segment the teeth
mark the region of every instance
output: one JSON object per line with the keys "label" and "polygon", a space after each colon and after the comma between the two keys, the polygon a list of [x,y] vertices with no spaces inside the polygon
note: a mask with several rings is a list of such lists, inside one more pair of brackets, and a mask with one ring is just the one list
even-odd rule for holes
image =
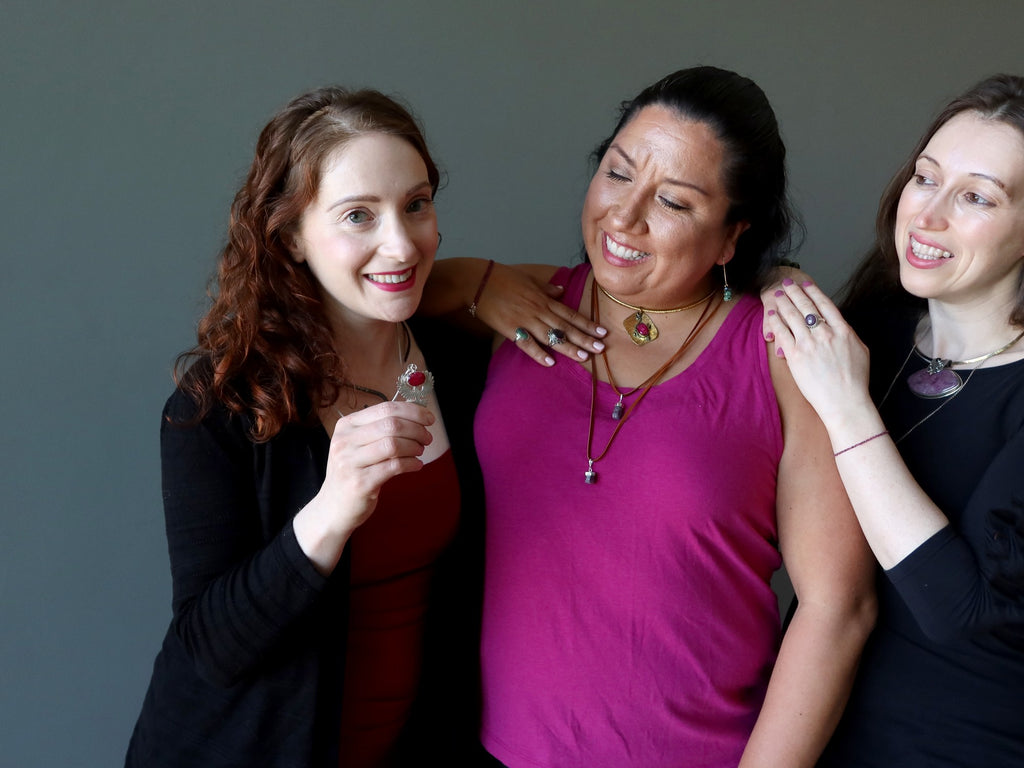
{"label": "teeth", "polygon": [[640,260],[651,255],[648,253],[627,248],[613,241],[610,237],[606,235],[606,245],[609,251],[618,258],[626,260]]}
{"label": "teeth", "polygon": [[952,257],[951,253],[947,251],[920,243],[911,236],[910,241],[912,252],[919,258],[930,260],[947,259]]}
{"label": "teeth", "polygon": [[413,269],[411,268],[404,272],[395,274],[369,274],[365,276],[372,282],[390,284],[398,284],[408,281],[412,275]]}

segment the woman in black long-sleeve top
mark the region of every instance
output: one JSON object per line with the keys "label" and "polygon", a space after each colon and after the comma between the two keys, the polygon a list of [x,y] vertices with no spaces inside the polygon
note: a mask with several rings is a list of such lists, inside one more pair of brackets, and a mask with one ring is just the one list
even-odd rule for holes
{"label": "woman in black long-sleeve top", "polygon": [[950,104],[933,123],[885,193],[878,213],[878,244],[855,277],[844,309],[863,343],[820,289],[790,281],[768,325],[798,384],[829,430],[839,469],[862,528],[885,574],[880,580],[878,625],[866,648],[846,713],[821,764],[829,766],[1024,766],[1024,78],[1000,74],[983,81]]}

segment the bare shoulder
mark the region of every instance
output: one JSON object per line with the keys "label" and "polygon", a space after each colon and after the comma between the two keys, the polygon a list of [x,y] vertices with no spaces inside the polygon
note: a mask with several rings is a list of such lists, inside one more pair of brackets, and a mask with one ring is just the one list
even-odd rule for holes
{"label": "bare shoulder", "polygon": [[770,373],[783,422],[784,430],[789,426],[795,426],[802,420],[808,419],[820,426],[820,422],[813,410],[801,393],[784,358],[778,356],[776,352],[776,344],[767,342],[767,353]]}

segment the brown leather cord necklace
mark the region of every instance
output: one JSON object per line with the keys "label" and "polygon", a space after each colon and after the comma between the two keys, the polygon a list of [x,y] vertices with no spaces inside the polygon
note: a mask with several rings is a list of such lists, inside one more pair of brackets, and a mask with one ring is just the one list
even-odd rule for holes
{"label": "brown leather cord necklace", "polygon": [[[630,415],[664,374],[679,360],[699,333],[713,317],[722,302],[720,298],[718,301],[709,301],[678,349],[669,360],[643,382],[627,392],[621,392],[614,383],[606,352],[604,356],[610,386],[620,398],[611,416],[618,422],[602,451],[596,457],[592,455],[598,382],[595,357],[591,356],[592,393],[588,427],[587,450],[588,467],[585,473],[585,482],[590,485],[597,482],[598,475],[594,468],[594,464],[606,455],[620,430]],[[591,320],[600,323],[598,290],[603,291],[594,278],[591,291]],[[623,414],[622,407],[623,396],[631,395],[639,390],[643,390]]]}

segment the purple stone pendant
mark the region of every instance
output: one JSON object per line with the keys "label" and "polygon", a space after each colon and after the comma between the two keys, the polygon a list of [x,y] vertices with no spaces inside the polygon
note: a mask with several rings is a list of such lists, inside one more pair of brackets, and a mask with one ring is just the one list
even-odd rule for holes
{"label": "purple stone pendant", "polygon": [[611,416],[613,420],[621,420],[623,413],[624,409],[623,400],[623,395],[620,393],[618,402],[614,405]]}
{"label": "purple stone pendant", "polygon": [[647,313],[641,310],[631,315],[624,320],[623,325],[632,340],[636,345],[641,346],[657,339],[659,332],[653,321]]}
{"label": "purple stone pendant", "polygon": [[964,382],[958,373],[947,367],[950,361],[939,358],[934,358],[927,367],[910,375],[907,380],[908,386],[913,393],[919,397],[927,399],[940,399],[954,395],[963,388]]}

